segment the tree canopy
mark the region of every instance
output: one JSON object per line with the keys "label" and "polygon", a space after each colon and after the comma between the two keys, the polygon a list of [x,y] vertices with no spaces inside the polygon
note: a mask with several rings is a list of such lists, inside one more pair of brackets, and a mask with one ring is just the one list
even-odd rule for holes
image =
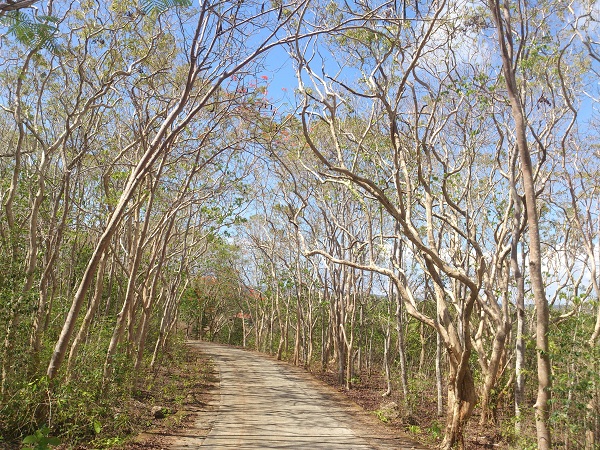
{"label": "tree canopy", "polygon": [[[600,445],[599,358],[600,317],[599,56],[599,6],[593,1],[358,1],[153,0],[108,2],[14,1],[0,1],[0,331],[0,441],[17,442],[39,430],[74,445],[90,437],[119,397],[132,395],[182,337],[216,340],[253,348],[306,367],[334,371],[338,384],[353,390],[367,374],[382,374],[384,396],[399,399],[401,420],[409,425],[424,403],[438,415],[426,425],[441,448],[470,448],[464,433],[478,421],[506,448],[596,448]],[[85,395],[97,402],[80,403]]]}

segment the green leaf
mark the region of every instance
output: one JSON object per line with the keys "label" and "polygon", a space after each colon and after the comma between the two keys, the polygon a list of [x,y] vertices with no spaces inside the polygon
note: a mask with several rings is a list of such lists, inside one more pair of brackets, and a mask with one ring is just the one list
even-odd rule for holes
{"label": "green leaf", "polygon": [[153,16],[164,12],[172,8],[180,6],[181,7],[188,7],[192,5],[192,0],[140,0],[140,6],[142,10],[146,15]]}
{"label": "green leaf", "polygon": [[33,17],[21,11],[10,11],[0,18],[0,25],[8,26],[8,33],[13,35],[19,42],[26,46],[34,48],[37,47],[44,48],[55,53],[58,49],[54,36],[58,28],[52,24],[57,23],[58,19],[51,16],[41,15],[37,17]]}
{"label": "green leaf", "polygon": [[53,437],[47,439],[47,443],[48,445],[57,446],[61,444],[61,443],[60,439]]}
{"label": "green leaf", "polygon": [[93,423],[93,427],[96,434],[99,434],[101,430],[101,424],[98,420],[94,420]]}
{"label": "green leaf", "polygon": [[38,443],[40,438],[38,436],[34,435],[31,435],[27,436],[23,439],[22,443],[27,444],[31,444]]}

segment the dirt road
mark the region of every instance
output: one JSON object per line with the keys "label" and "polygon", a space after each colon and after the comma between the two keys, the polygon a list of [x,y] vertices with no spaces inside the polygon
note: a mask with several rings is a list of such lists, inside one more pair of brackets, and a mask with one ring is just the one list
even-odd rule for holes
{"label": "dirt road", "polygon": [[199,447],[218,450],[225,449],[384,449],[405,450],[426,448],[412,442],[389,434],[376,418],[367,414],[334,390],[320,384],[302,370],[264,357],[258,354],[220,345],[202,342],[193,342],[189,345],[198,346],[202,352],[212,357],[220,374],[220,385],[211,402],[201,410],[195,426],[173,440],[169,448],[176,450],[190,449]]}

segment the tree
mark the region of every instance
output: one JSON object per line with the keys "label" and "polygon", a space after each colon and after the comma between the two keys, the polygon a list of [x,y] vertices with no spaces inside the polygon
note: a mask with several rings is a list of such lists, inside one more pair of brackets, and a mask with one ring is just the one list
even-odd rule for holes
{"label": "tree", "polygon": [[[47,370],[48,377],[52,379],[56,376],[64,358],[78,316],[100,260],[118,227],[129,204],[140,184],[152,169],[157,160],[170,151],[174,141],[199,112],[214,106],[224,83],[234,75],[248,68],[262,53],[278,44],[277,32],[299,12],[303,10],[304,4],[297,5],[290,16],[275,24],[271,30],[253,46],[247,46],[242,43],[254,44],[244,34],[246,28],[255,22],[263,23],[269,15],[269,11],[258,12],[252,7],[241,8],[235,3],[222,2],[215,5],[201,4],[192,36],[185,36],[188,41],[187,65],[184,74],[176,80],[179,85],[163,111],[157,115],[160,121],[146,147],[141,149],[139,158],[128,176],[126,184],[115,206],[107,220],[105,228],[95,246],[80,282]],[[131,76],[142,61],[137,60],[123,74]],[[135,141],[127,146],[134,148],[138,145]]]}

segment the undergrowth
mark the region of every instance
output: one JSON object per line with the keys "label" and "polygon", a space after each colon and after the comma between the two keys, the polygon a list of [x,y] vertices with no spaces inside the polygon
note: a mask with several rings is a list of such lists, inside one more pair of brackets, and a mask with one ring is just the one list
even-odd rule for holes
{"label": "undergrowth", "polygon": [[111,448],[125,443],[134,435],[156,425],[158,419],[153,418],[152,407],[161,406],[168,412],[167,417],[161,420],[160,426],[176,427],[185,421],[185,414],[178,411],[186,400],[186,393],[192,391],[195,386],[202,386],[202,381],[211,370],[210,363],[201,360],[199,354],[185,345],[181,336],[173,339],[163,356],[158,368],[154,370],[145,369],[134,373],[132,365],[125,352],[115,361],[113,380],[102,388],[102,364],[95,363],[84,355],[84,361],[80,361],[75,375],[68,382],[63,379],[51,383],[45,376],[33,376],[12,387],[12,394],[0,407],[0,448],[17,449],[25,445],[36,450],[40,450],[45,442],[48,448],[60,442],[60,449]]}

